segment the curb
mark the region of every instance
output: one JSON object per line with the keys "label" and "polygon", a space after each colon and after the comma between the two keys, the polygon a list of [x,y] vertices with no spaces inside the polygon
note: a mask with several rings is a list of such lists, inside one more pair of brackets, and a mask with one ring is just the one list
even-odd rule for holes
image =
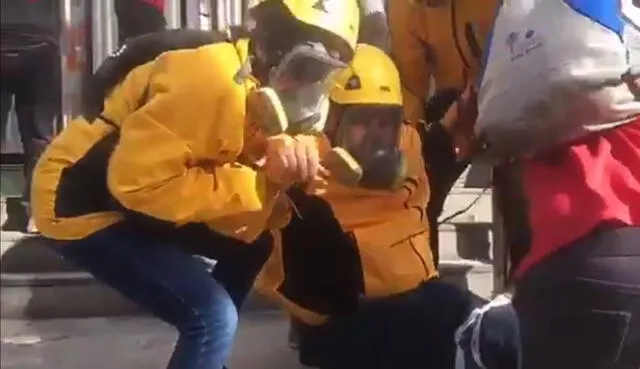
{"label": "curb", "polygon": [[[1,280],[0,298],[2,319],[42,319],[132,316],[145,314],[140,308],[111,288],[95,280],[90,274],[81,272],[70,272],[68,273],[1,273]],[[255,293],[251,293],[244,305],[244,311],[271,311],[277,309],[275,305]]]}
{"label": "curb", "polygon": [[[60,273],[1,273],[0,278],[0,298],[2,319],[42,319],[132,316],[145,314],[138,307],[111,288],[100,283],[87,273],[81,272],[62,272]],[[485,273],[489,272],[488,266],[476,262],[460,261],[442,261],[441,266],[441,277],[445,280],[462,288],[467,288],[469,275],[476,273]],[[243,307],[243,311],[258,312],[279,310],[278,306],[255,292],[251,292]]]}

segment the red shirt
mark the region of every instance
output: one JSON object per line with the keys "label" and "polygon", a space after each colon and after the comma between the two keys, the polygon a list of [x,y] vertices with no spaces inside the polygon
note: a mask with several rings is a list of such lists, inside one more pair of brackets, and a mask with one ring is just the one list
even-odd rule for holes
{"label": "red shirt", "polygon": [[567,245],[585,235],[603,222],[615,222],[620,224],[640,226],[640,118],[634,122],[611,130],[591,135],[567,147],[562,148],[542,157],[528,160],[524,164],[523,176],[525,189],[530,203],[530,216],[533,238],[530,252],[524,259],[516,272],[519,277],[540,261]]}
{"label": "red shirt", "polygon": [[163,12],[165,8],[165,4],[166,0],[141,0],[144,2],[154,7],[160,11]]}

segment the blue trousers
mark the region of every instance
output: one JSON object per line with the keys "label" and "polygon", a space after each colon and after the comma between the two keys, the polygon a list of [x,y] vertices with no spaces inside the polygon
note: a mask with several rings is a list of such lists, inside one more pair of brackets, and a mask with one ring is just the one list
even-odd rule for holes
{"label": "blue trousers", "polygon": [[[90,273],[160,319],[178,329],[179,337],[167,369],[223,369],[230,352],[238,320],[238,310],[252,287],[255,277],[268,257],[271,246],[270,236],[266,235],[259,238],[254,245],[247,245],[225,237],[212,235],[209,242],[203,242],[199,245],[182,245],[178,237],[154,237],[147,233],[139,232],[123,224],[119,224],[100,231],[84,239],[60,244],[55,247],[62,256]],[[201,259],[194,257],[194,251],[218,261],[213,270]]]}
{"label": "blue trousers", "polygon": [[613,228],[607,225],[603,225],[590,234],[574,242],[541,262],[523,275],[517,282],[513,303],[518,315],[522,345],[522,369],[640,369],[640,227]]}

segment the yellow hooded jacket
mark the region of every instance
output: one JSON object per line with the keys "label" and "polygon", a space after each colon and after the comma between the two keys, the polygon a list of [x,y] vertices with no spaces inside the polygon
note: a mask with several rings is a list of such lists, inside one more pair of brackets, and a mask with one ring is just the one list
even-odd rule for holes
{"label": "yellow hooded jacket", "polygon": [[35,171],[33,183],[33,214],[39,230],[47,237],[59,240],[77,240],[123,220],[122,208],[169,225],[177,226],[193,223],[205,223],[219,233],[245,241],[252,241],[263,231],[276,197],[276,191],[267,188],[264,175],[235,162],[242,150],[245,131],[245,97],[250,86],[235,79],[243,64],[247,53],[220,34],[216,42],[195,48],[167,51],[154,60],[134,68],[106,99],[101,118],[89,121],[81,117],[73,121],[51,144],[41,158]]}
{"label": "yellow hooded jacket", "polygon": [[[425,209],[429,194],[426,175],[422,158],[420,138],[415,128],[406,123],[402,128],[400,147],[407,157],[408,173],[401,187],[394,191],[375,191],[358,188],[347,188],[334,181],[307,190],[307,196],[290,192],[298,213],[284,229],[273,231],[275,242],[274,250],[256,281],[256,289],[281,305],[296,318],[313,325],[323,324],[329,316],[336,316],[356,308],[359,299],[383,297],[404,292],[437,275],[428,244],[429,234],[425,216]],[[324,149],[328,151],[329,143],[325,140]]]}
{"label": "yellow hooded jacket", "polygon": [[462,91],[466,82],[474,82],[477,78],[483,54],[484,43],[490,33],[497,8],[501,2],[497,0],[480,1],[476,0],[394,0],[389,2],[389,20],[393,55],[402,78],[405,113],[407,119],[416,122],[430,118],[424,116],[425,102],[429,96],[432,79],[436,90],[451,89]]}

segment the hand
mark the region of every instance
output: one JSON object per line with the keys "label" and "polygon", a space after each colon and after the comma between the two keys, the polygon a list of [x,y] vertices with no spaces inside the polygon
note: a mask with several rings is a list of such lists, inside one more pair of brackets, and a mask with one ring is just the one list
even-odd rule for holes
{"label": "hand", "polygon": [[624,75],[623,76],[623,80],[629,87],[632,93],[633,93],[638,96],[640,96],[640,77],[629,72]]}
{"label": "hand", "polygon": [[472,85],[468,84],[455,103],[450,108],[445,115],[442,123],[446,130],[452,135],[454,144],[458,157],[462,159],[468,158],[480,147],[480,142],[475,135],[474,130],[474,126],[478,116],[477,93]]}
{"label": "hand", "polygon": [[300,135],[292,136],[285,134],[280,134],[268,138],[267,143],[265,159],[263,169],[270,181],[283,185],[290,185],[296,183],[305,183],[314,180],[320,173],[324,172],[320,164],[320,158],[316,136],[306,135]]}

